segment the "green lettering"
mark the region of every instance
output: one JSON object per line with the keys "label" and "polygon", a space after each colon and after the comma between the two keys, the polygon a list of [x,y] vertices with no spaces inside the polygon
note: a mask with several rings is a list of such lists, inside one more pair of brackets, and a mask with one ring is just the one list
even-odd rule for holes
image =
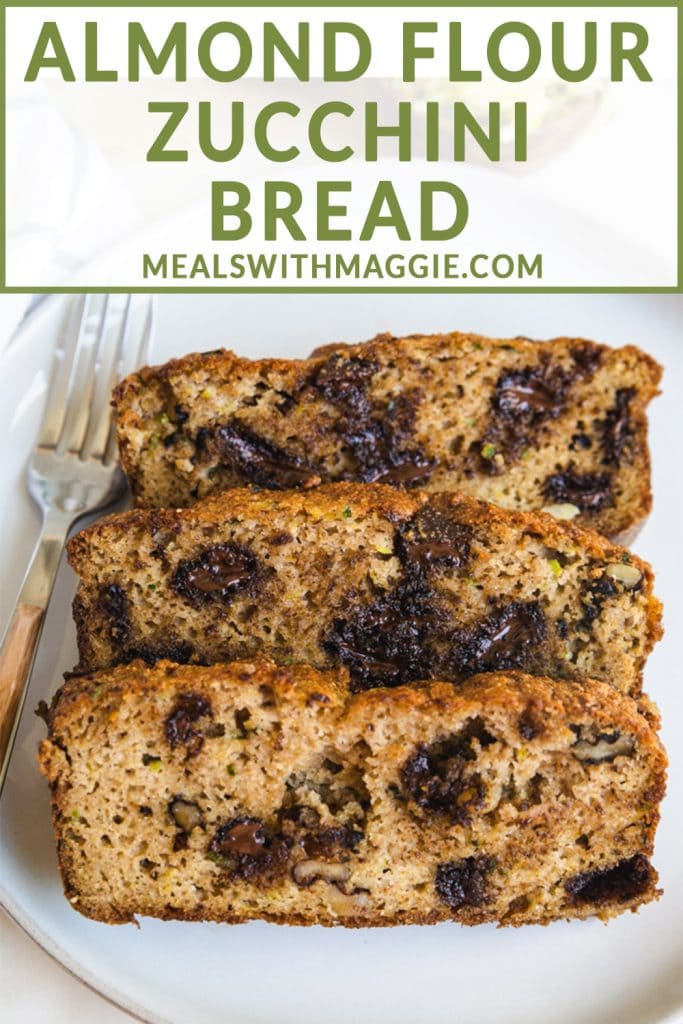
{"label": "green lettering", "polygon": [[[410,241],[410,234],[391,180],[379,181],[359,237],[362,242],[371,240],[376,229],[380,227],[390,227],[394,229],[399,239],[405,241]],[[382,213],[382,208],[386,202],[388,210],[387,214]]]}
{"label": "green lettering", "polygon": [[417,59],[428,59],[434,57],[434,47],[420,47],[416,45],[416,37],[418,33],[429,32],[435,33],[438,28],[437,22],[405,22],[403,26],[403,41],[402,45],[403,61],[402,77],[404,82],[410,83],[415,82],[415,63]]}
{"label": "green lettering", "polygon": [[170,115],[147,153],[146,158],[147,162],[186,162],[188,158],[188,150],[169,150],[165,148],[177,128],[183,119],[189,108],[189,104],[185,102],[149,102],[147,108],[149,113],[166,113]]}
{"label": "green lettering", "polygon": [[340,162],[353,157],[353,148],[348,145],[339,149],[331,149],[322,141],[322,129],[323,123],[328,116],[335,113],[350,118],[354,112],[354,108],[349,104],[339,101],[329,101],[316,108],[310,117],[308,131],[309,142],[314,153],[318,157],[329,162]]}
{"label": "green lettering", "polygon": [[263,36],[264,58],[264,81],[271,82],[275,81],[275,52],[279,53],[299,81],[310,81],[310,28],[308,22],[298,23],[298,53],[291,48],[273,22],[265,22]]}
{"label": "green lettering", "polygon": [[344,204],[331,204],[331,194],[335,192],[350,192],[352,188],[350,181],[318,181],[317,186],[317,236],[318,241],[346,241],[352,239],[352,233],[349,229],[335,228],[330,227],[330,217],[346,216],[348,207]]}
{"label": "green lettering", "polygon": [[[495,75],[503,81],[512,82],[524,81],[530,78],[538,68],[541,58],[541,46],[539,38],[531,26],[522,22],[505,22],[495,28],[492,32],[487,45],[487,56],[490,68]],[[519,34],[526,40],[528,47],[528,57],[526,63],[519,70],[512,70],[507,68],[501,63],[500,50],[503,40],[510,34]]]}
{"label": "green lettering", "polygon": [[174,22],[158,54],[154,50],[140,22],[130,22],[128,28],[128,77],[131,82],[140,81],[140,57],[143,56],[152,74],[157,75],[161,74],[173,55],[175,55],[175,68],[174,75],[175,81],[187,81],[186,44],[186,24],[182,22]]}
{"label": "green lettering", "polygon": [[467,71],[462,68],[461,57],[462,59],[462,26],[460,22],[451,22],[449,26],[449,80],[453,82],[476,81],[481,81],[482,77],[481,71],[477,70]]}
{"label": "green lettering", "polygon": [[[237,80],[245,74],[251,64],[252,56],[252,45],[249,35],[243,27],[233,22],[226,21],[212,24],[201,35],[198,46],[198,60],[203,71],[211,80],[219,82],[232,82]],[[219,69],[214,64],[211,55],[211,49],[214,39],[221,34],[232,35],[237,42],[239,49],[239,55],[236,63],[232,69]]]}
{"label": "green lettering", "polygon": [[565,33],[566,25],[562,22],[553,22],[551,29],[551,46],[553,67],[557,74],[562,80],[570,82],[581,82],[589,78],[595,70],[597,62],[597,22],[586,22],[584,28],[584,57],[582,65],[575,69],[569,69],[565,60]]}
{"label": "green lettering", "polygon": [[300,150],[294,145],[284,150],[275,149],[270,143],[267,134],[269,122],[274,115],[281,113],[286,113],[293,117],[299,115],[300,109],[297,105],[288,101],[277,101],[267,105],[259,111],[255,121],[254,132],[255,141],[259,152],[269,160],[276,162],[286,162],[295,159],[299,154]]}
{"label": "green lettering", "polygon": [[[629,63],[637,78],[641,81],[652,82],[652,76],[640,58],[647,48],[649,40],[648,33],[645,27],[637,23],[624,23],[618,22],[611,25],[611,80],[615,82],[623,81],[625,63]],[[624,37],[628,34],[635,36],[635,41],[632,46],[627,48]]]}
{"label": "green lettering", "polygon": [[[352,81],[361,77],[367,70],[370,64],[372,52],[370,39],[364,30],[359,26],[350,22],[325,22],[323,26],[323,76],[325,81],[334,82]],[[352,67],[342,70],[337,67],[337,42],[339,35],[351,35],[356,41],[358,48],[358,56],[355,63]]]}
{"label": "green lettering", "polygon": [[215,162],[227,162],[233,159],[241,152],[244,141],[244,104],[240,101],[231,103],[231,113],[230,117],[231,135],[229,144],[223,149],[216,148],[212,141],[211,121],[212,117],[212,104],[208,101],[199,101],[198,106],[198,141],[201,152],[208,158]]}
{"label": "green lettering", "polygon": [[[298,241],[305,241],[306,237],[295,218],[295,214],[300,210],[302,202],[302,193],[300,188],[291,182],[283,181],[267,181],[265,185],[265,208],[264,213],[266,241],[277,241],[277,221],[280,220],[292,238]],[[289,198],[286,206],[278,206],[278,194],[283,194]]]}
{"label": "green lettering", "polygon": [[489,160],[496,162],[500,160],[501,122],[499,102],[489,102],[489,129],[487,133],[464,102],[456,101],[454,105],[453,140],[453,160],[460,162],[465,161],[466,157],[465,133],[469,132]]}
{"label": "green lettering", "polygon": [[118,81],[118,73],[114,70],[110,70],[100,69],[98,65],[98,26],[97,22],[85,22],[85,81],[90,82]]}
{"label": "green lettering", "polygon": [[[24,78],[25,82],[32,82],[37,79],[38,73],[41,69],[54,67],[60,70],[64,81],[74,82],[76,78],[56,22],[45,22],[42,26]],[[53,56],[48,56],[47,51],[48,47],[52,48]]]}
{"label": "green lettering", "polygon": [[[213,181],[211,185],[212,205],[212,241],[228,241],[244,239],[248,234],[252,226],[252,219],[247,209],[251,197],[249,188],[246,184],[238,182]],[[225,227],[225,220],[226,216],[237,218],[237,226],[231,229]],[[235,203],[228,204],[225,199],[226,193],[235,193]]]}
{"label": "green lettering", "polygon": [[[427,181],[420,184],[420,205],[421,241],[442,241],[454,238],[464,229],[468,219],[468,203],[464,192],[457,186],[450,182],[444,181]],[[434,225],[434,197],[439,193],[449,195],[455,202],[455,211],[453,219],[449,226],[437,229]]]}
{"label": "green lettering", "polygon": [[411,102],[398,102],[399,118],[398,126],[378,126],[378,104],[374,102],[365,103],[365,141],[366,161],[374,162],[378,160],[378,137],[397,137],[399,141],[399,161],[404,162],[411,161]]}
{"label": "green lettering", "polygon": [[143,253],[143,278],[160,276],[165,279],[167,276],[167,254],[162,254],[159,258],[156,264],[148,253]]}

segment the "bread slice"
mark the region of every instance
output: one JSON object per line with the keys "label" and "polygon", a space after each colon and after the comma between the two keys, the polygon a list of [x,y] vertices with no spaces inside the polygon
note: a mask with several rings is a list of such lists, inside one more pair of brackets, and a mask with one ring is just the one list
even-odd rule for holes
{"label": "bread slice", "polygon": [[385,485],[330,484],[311,491],[229,491],[184,510],[136,510],[104,519],[77,535],[68,546],[70,563],[82,579],[74,604],[82,672],[137,658],[212,663],[262,654],[278,662],[303,661],[319,668],[348,665],[354,688],[399,684],[426,677],[459,680],[482,671],[517,668],[555,677],[591,677],[612,681],[626,693],[638,694],[644,662],[660,632],[660,604],[652,593],[652,572],[647,564],[600,536],[540,513],[509,512],[468,497],[400,491]]}
{"label": "bread slice", "polygon": [[115,391],[121,458],[139,506],[186,506],[211,492],[248,484],[277,489],[309,486],[332,480],[391,483],[437,491],[459,490],[510,508],[535,510],[547,506],[612,536],[634,532],[651,507],[646,408],[657,391],[661,370],[654,360],[633,346],[616,349],[572,337],[539,343],[520,338],[504,340],[457,333],[403,338],[382,335],[363,345],[329,346],[309,360],[247,360],[224,350],[189,356],[130,376]]}
{"label": "bread slice", "polygon": [[496,920],[505,925],[546,923],[558,918],[610,917],[658,897],[657,876],[649,862],[665,783],[666,757],[656,735],[635,702],[603,683],[568,684],[514,673],[477,676],[460,689],[441,681],[349,696],[344,673],[320,673],[307,667],[278,668],[266,662],[200,667],[162,663],[151,669],[138,663],[65,683],[48,714],[49,738],[41,744],[41,766],[52,787],[54,829],[66,896],[81,914],[110,923],[130,922],[138,914],[170,919],[240,922],[258,917],[278,923],[369,926],[454,920],[468,925]]}

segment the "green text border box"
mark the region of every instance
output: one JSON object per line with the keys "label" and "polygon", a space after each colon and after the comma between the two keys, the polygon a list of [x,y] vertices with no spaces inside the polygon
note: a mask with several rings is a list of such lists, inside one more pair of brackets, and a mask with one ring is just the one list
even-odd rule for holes
{"label": "green text border box", "polygon": [[[681,14],[682,0],[657,0],[650,2],[639,0],[594,0],[590,3],[567,0],[560,6],[585,9],[643,7],[677,8],[678,107],[677,112],[677,207],[674,213],[677,220],[677,285],[661,287],[583,287],[485,286],[477,287],[457,285],[432,287],[408,286],[355,287],[335,286],[190,286],[90,288],[86,287],[7,287],[6,279],[6,9],[14,7],[85,7],[92,9],[111,7],[187,7],[187,0],[148,0],[136,6],[129,0],[99,0],[95,3],[84,0],[66,0],[53,4],[40,0],[0,0],[0,169],[0,294],[111,293],[219,293],[224,292],[247,293],[437,293],[610,293],[683,293],[683,219],[680,214],[680,203],[683,196],[683,103],[680,90],[683,55],[683,18]],[[221,8],[228,11],[231,6],[274,8],[297,6],[306,7],[338,7],[338,0],[272,0],[268,3],[226,3],[221,0],[202,0],[197,6]],[[347,0],[345,7],[384,7],[421,9],[415,0]],[[520,0],[499,0],[489,3],[478,0],[460,0],[456,7],[497,7],[519,9]],[[522,0],[522,7],[558,7],[557,0]],[[430,0],[429,7],[453,7],[452,0]]]}

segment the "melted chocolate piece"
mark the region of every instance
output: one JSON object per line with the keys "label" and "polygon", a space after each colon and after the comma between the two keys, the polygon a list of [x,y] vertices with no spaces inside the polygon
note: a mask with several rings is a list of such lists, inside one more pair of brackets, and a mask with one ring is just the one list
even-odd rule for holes
{"label": "melted chocolate piece", "polygon": [[604,420],[600,425],[603,454],[603,464],[619,467],[625,453],[631,446],[634,433],[630,418],[630,404],[636,393],[634,388],[617,390],[615,397],[615,405],[608,412]]}
{"label": "melted chocolate piece", "polygon": [[173,709],[165,721],[165,733],[168,743],[172,748],[183,744],[187,749],[187,757],[196,756],[202,748],[204,740],[203,731],[194,725],[203,717],[212,717],[213,712],[209,700],[198,693],[192,692],[179,694]]}
{"label": "melted chocolate piece", "polygon": [[452,637],[452,649],[449,661],[459,674],[471,675],[479,672],[518,668],[531,664],[538,655],[537,647],[547,636],[547,627],[544,614],[538,602],[513,602],[495,610],[485,618],[467,627],[455,631]]}
{"label": "melted chocolate piece", "polygon": [[415,514],[409,522],[400,529],[397,540],[397,549],[402,562],[409,569],[424,570],[432,566],[447,566],[455,568],[463,568],[469,559],[471,532],[470,528],[455,519],[452,510],[441,510],[432,502]]}
{"label": "melted chocolate piece", "polygon": [[[482,437],[471,443],[465,463],[465,469],[471,475],[477,472],[495,476],[504,472],[505,463],[518,458],[523,449],[531,443],[543,424],[560,416],[565,410],[570,389],[577,378],[585,377],[593,372],[601,356],[600,350],[587,343],[577,345],[571,352],[574,369],[552,364],[548,355],[544,355],[539,362],[531,366],[503,371],[499,376],[491,403],[490,419]],[[503,455],[503,462],[482,454],[489,446],[494,454]]]}
{"label": "melted chocolate piece", "polygon": [[556,502],[573,504],[585,511],[599,511],[611,502],[611,479],[608,473],[596,473],[578,474],[568,470],[550,476],[546,479],[543,490],[544,496],[548,499]]}
{"label": "melted chocolate piece", "polygon": [[280,489],[311,486],[320,482],[320,471],[305,462],[298,456],[285,450],[261,437],[245,425],[234,420],[216,430],[211,444],[212,452],[220,459],[221,463],[240,475],[244,480],[265,488]]}
{"label": "melted chocolate piece", "polygon": [[598,367],[603,357],[604,349],[587,340],[576,344],[571,351],[571,356],[582,376],[588,376],[593,374]]}
{"label": "melted chocolate piece", "polygon": [[168,660],[180,664],[185,664],[193,660],[194,649],[190,643],[169,638],[167,642],[156,644],[149,644],[129,645],[122,654],[121,661],[125,663],[135,660],[143,660],[150,666],[159,660]]}
{"label": "melted chocolate piece", "polygon": [[242,817],[231,820],[217,829],[209,844],[209,853],[216,862],[230,871],[231,877],[250,881],[260,876],[267,875],[271,876],[284,870],[289,854],[289,848],[281,836],[272,836],[259,818]]}
{"label": "melted chocolate piece", "polygon": [[321,859],[333,857],[343,850],[352,850],[363,840],[364,836],[362,832],[347,825],[341,826],[328,826],[319,828],[304,837],[302,842],[305,851],[310,858]]}
{"label": "melted chocolate piece", "polygon": [[434,594],[419,580],[409,577],[369,604],[359,606],[348,619],[336,618],[322,640],[323,649],[337,662],[347,666],[352,676],[351,689],[356,691],[377,686],[392,686],[429,676],[435,664],[434,635],[443,629],[442,615],[435,604]]}
{"label": "melted chocolate piece", "polygon": [[564,884],[572,903],[602,906],[614,903],[625,903],[647,892],[654,880],[654,871],[644,854],[637,854],[632,857],[621,861],[611,868],[586,872],[575,876]]}
{"label": "melted chocolate piece", "polygon": [[239,593],[244,591],[255,582],[259,567],[256,558],[246,547],[229,543],[222,543],[205,549],[194,559],[180,562],[171,580],[171,585],[178,594],[194,606],[199,606],[214,602],[229,603]]}
{"label": "melted chocolate piece", "polygon": [[580,628],[588,628],[600,616],[605,601],[616,595],[619,591],[616,582],[609,576],[605,574],[591,581],[584,582],[581,589],[582,606],[584,610],[583,615],[578,624]]}
{"label": "melted chocolate piece", "polygon": [[183,831],[178,831],[174,838],[172,846],[173,852],[177,852],[185,850],[188,848],[189,837],[187,832]]}
{"label": "melted chocolate piece", "polygon": [[534,425],[547,419],[557,417],[563,410],[564,395],[568,384],[567,374],[559,367],[551,371],[548,366],[541,365],[507,372],[501,375],[497,383],[493,401],[493,407],[496,414],[505,419],[527,422]]}
{"label": "melted chocolate piece", "polygon": [[487,876],[494,867],[493,861],[486,857],[469,857],[462,860],[442,864],[437,867],[435,879],[435,887],[438,897],[454,911],[467,906],[480,907],[487,901]]}
{"label": "melted chocolate piece", "polygon": [[371,380],[378,367],[372,360],[356,357],[348,358],[336,351],[314,372],[308,383],[338,410],[339,416],[335,428],[344,447],[353,460],[355,469],[345,477],[366,482],[380,482],[408,487],[426,483],[436,463],[410,443],[414,433],[416,408],[422,396],[418,390],[403,392],[390,399],[384,407],[374,407],[369,394]]}
{"label": "melted chocolate piece", "polygon": [[405,762],[401,770],[401,781],[405,792],[416,805],[427,812],[445,816],[454,824],[466,824],[471,818],[472,812],[481,806],[487,789],[478,773],[468,773],[467,764],[477,758],[473,748],[473,740],[477,738],[483,749],[495,741],[478,720],[473,720],[457,735],[434,744],[420,744],[413,755]]}
{"label": "melted chocolate piece", "polygon": [[108,632],[111,642],[116,645],[124,645],[130,634],[130,622],[129,599],[124,589],[117,584],[108,584],[101,588],[98,601],[100,607],[109,620],[108,627]]}

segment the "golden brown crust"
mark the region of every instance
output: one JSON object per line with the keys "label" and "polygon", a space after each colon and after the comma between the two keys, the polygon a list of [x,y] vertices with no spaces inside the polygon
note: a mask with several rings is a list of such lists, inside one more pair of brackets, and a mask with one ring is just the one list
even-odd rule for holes
{"label": "golden brown crust", "polygon": [[[161,663],[150,669],[138,664],[67,681],[52,701],[48,739],[41,744],[40,764],[52,787],[54,825],[65,893],[76,910],[97,920],[122,924],[140,914],[169,919],[239,922],[257,918],[287,924],[374,926],[456,920],[466,925],[498,920],[500,924],[547,923],[559,917],[610,916],[659,897],[654,870],[648,865],[665,785],[666,757],[657,736],[633,701],[598,681],[575,684],[512,673],[495,673],[473,678],[460,688],[437,681],[349,696],[343,673],[319,673],[305,666],[280,667],[261,661],[205,668]],[[225,866],[211,857],[211,834],[219,823],[244,814],[272,829],[284,820],[278,807],[291,785],[296,807],[302,799],[328,816],[327,826],[358,829],[354,847],[316,854],[334,867],[345,862],[351,881],[340,890],[318,880],[312,887],[291,882],[304,854],[295,832],[285,869],[271,877],[227,875]],[[464,736],[473,722],[481,735],[463,763],[476,766],[493,794],[510,771],[518,796],[511,796],[509,781],[494,800],[495,813],[476,803],[469,818],[450,822],[434,810],[422,811],[397,793],[405,784],[405,755],[451,733]],[[168,714],[187,693],[209,703],[208,725],[226,722],[232,710],[247,706],[252,717],[246,735],[233,739],[214,729],[192,753],[168,745]],[[201,802],[206,819],[175,853],[173,824],[165,808],[169,794],[177,793],[180,778],[184,797]],[[446,903],[437,882],[440,863],[447,872],[460,864],[475,871],[464,883],[470,894],[464,902]],[[606,734],[609,744],[627,736],[627,746],[603,763],[575,760],[584,737]],[[367,792],[368,805],[321,803],[318,795],[336,779]],[[519,801],[528,777],[535,793],[540,772],[549,787],[547,808]],[[604,872],[623,870],[632,872],[605,887]],[[330,756],[339,762],[326,782],[320,775]],[[140,752],[153,751],[151,770],[140,766]],[[226,783],[225,756],[240,762]],[[590,830],[590,842],[575,843],[572,835]],[[145,850],[147,867],[140,869],[134,849]],[[347,764],[361,765],[346,781]],[[389,889],[381,879],[391,870]],[[342,817],[350,806],[357,817]]]}
{"label": "golden brown crust", "polygon": [[[265,484],[252,463],[238,468],[206,450],[205,439],[221,424],[236,422],[278,449],[285,448],[296,478],[306,487],[345,475],[369,481],[388,469],[397,454],[419,449],[434,465],[422,482],[429,490],[463,490],[510,507],[535,508],[552,503],[538,483],[561,469],[611,477],[612,505],[579,513],[581,521],[613,536],[629,531],[648,514],[651,502],[647,423],[647,404],[657,393],[662,370],[655,360],[632,345],[615,350],[583,339],[561,338],[542,343],[521,339],[493,339],[457,333],[399,338],[386,334],[360,345],[334,344],[319,350],[309,360],[244,359],[227,350],[185,356],[158,367],[146,367],[120,384],[113,399],[118,412],[121,459],[140,505],[186,505],[212,491],[251,482],[280,487],[271,478],[275,463],[269,461]],[[522,459],[510,451],[494,474],[478,465],[476,452],[492,439],[490,416],[496,378],[509,366],[518,373],[529,367],[556,366],[566,374],[577,351],[584,360],[564,413],[532,428]],[[350,460],[335,398],[323,398],[311,380],[337,357],[375,367],[372,384],[364,380],[356,396],[366,411],[356,408],[352,420],[370,416],[364,427],[392,430],[399,395],[404,418],[398,427],[398,448],[383,468],[376,460],[364,468]],[[619,445],[628,437],[629,458],[600,459],[600,429],[620,389],[629,392],[626,429],[621,431]],[[182,407],[183,419],[174,425],[175,409]],[[528,426],[513,421],[521,438]],[[577,433],[591,450],[574,444]],[[603,361],[597,371],[590,361]]]}

